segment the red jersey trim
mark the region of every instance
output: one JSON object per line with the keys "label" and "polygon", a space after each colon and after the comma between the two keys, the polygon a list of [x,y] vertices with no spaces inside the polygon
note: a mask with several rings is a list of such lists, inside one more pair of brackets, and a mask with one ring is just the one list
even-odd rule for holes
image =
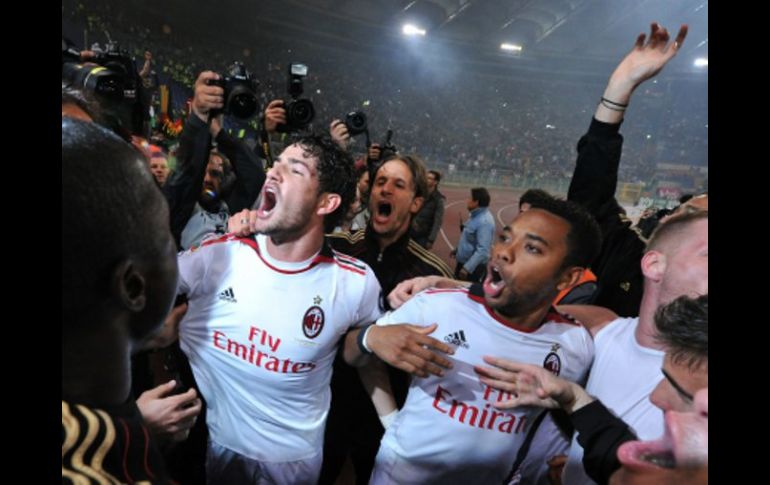
{"label": "red jersey trim", "polygon": [[[525,333],[532,333],[538,330],[546,323],[568,323],[579,326],[579,324],[565,320],[565,317],[559,314],[552,307],[538,326],[533,328],[522,327],[505,320],[495,313],[486,303],[484,297],[473,294],[469,292],[468,297],[472,300],[482,305],[489,315],[498,322],[509,328]],[[551,317],[556,317],[555,319]]]}
{"label": "red jersey trim", "polygon": [[426,295],[427,294],[449,293],[459,292],[461,293],[464,292],[468,292],[468,288],[464,288],[442,289],[434,288],[432,289],[425,290]]}
{"label": "red jersey trim", "polygon": [[254,238],[242,238],[236,237],[232,239],[245,244],[252,248],[267,267],[276,272],[283,274],[298,274],[309,270],[321,263],[332,263],[334,262],[333,258],[319,253],[310,263],[307,267],[294,270],[285,270],[274,266],[267,261],[261,254],[258,244]]}
{"label": "red jersey trim", "polygon": [[341,253],[337,251],[333,251],[334,258],[342,262],[359,269],[360,270],[365,271],[365,267],[362,261],[350,256]]}
{"label": "red jersey trim", "polygon": [[130,431],[124,419],[122,418],[118,418],[123,428],[124,432],[124,441],[123,460],[122,464],[125,478],[129,483],[133,483],[134,480],[131,477],[128,470],[128,453],[130,445]]}
{"label": "red jersey trim", "polygon": [[366,275],[365,271],[362,270],[352,266],[348,266],[344,264],[340,261],[335,261],[336,264],[341,268],[348,271],[362,275]]}

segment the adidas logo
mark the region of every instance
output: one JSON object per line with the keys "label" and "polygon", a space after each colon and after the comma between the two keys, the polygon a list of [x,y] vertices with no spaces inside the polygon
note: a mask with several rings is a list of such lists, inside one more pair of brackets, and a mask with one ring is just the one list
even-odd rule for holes
{"label": "adidas logo", "polygon": [[452,333],[444,337],[444,341],[451,344],[468,349],[469,345],[466,338],[463,330],[460,331]]}
{"label": "adidas logo", "polygon": [[231,287],[223,291],[218,295],[219,299],[225,301],[233,303],[237,303],[237,301],[234,296],[234,293]]}

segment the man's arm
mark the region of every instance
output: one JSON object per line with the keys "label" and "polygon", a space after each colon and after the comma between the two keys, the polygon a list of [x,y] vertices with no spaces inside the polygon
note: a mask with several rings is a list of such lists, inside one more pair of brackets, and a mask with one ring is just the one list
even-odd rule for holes
{"label": "man's arm", "polygon": [[185,125],[180,138],[177,169],[170,176],[163,188],[169,207],[171,231],[179,247],[181,240],[181,235],[192,213],[201,191],[211,145],[211,135],[208,124],[209,110],[223,108],[223,88],[216,86],[209,86],[206,81],[220,78],[215,72],[203,71],[195,82],[195,92],[192,105],[192,111]]}
{"label": "man's arm", "polygon": [[137,406],[150,431],[163,441],[172,442],[184,441],[195,422],[203,404],[193,387],[185,392],[180,394],[172,394],[177,384],[173,380],[142,393],[136,401]]}
{"label": "man's arm", "polygon": [[348,150],[351,140],[347,127],[343,121],[338,119],[334,119],[331,123],[329,128],[330,136],[344,151]]}
{"label": "man's arm", "polygon": [[583,466],[588,476],[598,483],[603,484],[607,483],[613,472],[620,468],[621,464],[617,456],[617,450],[623,443],[638,439],[626,423],[616,416],[599,401],[595,400],[586,405],[571,415],[570,419],[577,433],[577,441],[583,448]]}
{"label": "man's arm", "polygon": [[283,99],[274,99],[269,102],[263,113],[260,134],[260,143],[261,153],[267,161],[267,168],[272,167],[274,159],[273,153],[279,153],[281,148],[284,144],[285,138],[282,134],[278,132],[278,126],[286,123],[286,113]]}
{"label": "man's arm", "polygon": [[520,406],[535,406],[553,409],[561,408],[568,414],[573,425],[578,433],[578,441],[584,449],[583,465],[589,476],[600,483],[607,483],[610,476],[620,465],[617,456],[617,448],[624,442],[636,439],[627,424],[612,414],[602,403],[591,396],[579,385],[556,376],[545,368],[487,356],[483,360],[492,367],[475,366],[475,369],[483,383],[493,388],[512,393],[513,399],[492,404],[497,408],[508,409]]}
{"label": "man's arm", "polygon": [[380,360],[376,358],[371,358],[367,364],[357,368],[359,376],[364,387],[371,399],[384,428],[388,427],[398,410],[391,388],[390,381],[385,364]]}
{"label": "man's arm", "polygon": [[640,84],[656,75],[677,52],[687,33],[687,26],[682,26],[673,45],[668,43],[669,37],[667,31],[653,23],[649,40],[645,45],[645,34],[640,34],[633,49],[620,63],[611,76],[596,110],[588,133],[582,137],[578,145],[578,159],[568,193],[568,199],[582,204],[599,219],[602,214],[619,213],[620,207],[614,199],[623,138],[618,131],[633,92]]}
{"label": "man's arm", "polygon": [[595,337],[600,330],[613,321],[619,316],[613,311],[603,307],[594,305],[558,305],[556,308],[559,312],[570,316],[576,320],[581,324]]}
{"label": "man's arm", "polygon": [[430,288],[440,288],[444,289],[463,288],[467,288],[471,286],[471,282],[458,280],[440,276],[422,276],[403,281],[396,286],[388,296],[388,301],[390,306],[393,310],[397,309],[414,296],[424,290]]}
{"label": "man's arm", "polygon": [[436,323],[426,327],[405,324],[396,325],[372,325],[363,329],[359,328],[351,331],[346,335],[343,351],[343,358],[350,365],[357,367],[367,364],[367,359],[372,353],[390,365],[420,377],[426,377],[430,374],[440,376],[444,373],[443,369],[452,369],[452,362],[432,350],[437,350],[446,354],[453,354],[454,350],[447,344],[428,336],[437,328]]}
{"label": "man's arm", "polygon": [[487,224],[481,223],[477,229],[477,239],[475,249],[470,258],[463,264],[463,268],[468,274],[472,274],[476,269],[476,267],[484,261],[487,260],[490,254],[491,246],[494,235],[494,220],[491,226]]}
{"label": "man's arm", "polygon": [[230,135],[221,129],[215,138],[218,148],[232,163],[232,167],[236,177],[234,189],[227,199],[227,204],[231,215],[244,209],[250,209],[256,200],[265,181],[266,177],[262,162],[253,150],[241,140]]}

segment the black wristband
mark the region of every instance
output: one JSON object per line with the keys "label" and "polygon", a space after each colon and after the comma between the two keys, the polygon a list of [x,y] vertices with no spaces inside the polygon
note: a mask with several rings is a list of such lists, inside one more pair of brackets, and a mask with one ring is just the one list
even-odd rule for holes
{"label": "black wristband", "polygon": [[610,110],[621,112],[627,111],[626,110],[626,108],[613,106],[609,104],[603,98],[600,103],[601,105]]}
{"label": "black wristband", "polygon": [[608,103],[615,106],[623,108],[626,108],[630,105],[626,104],[623,104],[615,102],[603,97],[601,97],[601,101],[604,102]]}
{"label": "black wristband", "polygon": [[373,353],[364,346],[364,339],[366,335],[367,331],[371,325],[363,327],[359,333],[357,337],[357,343],[358,347],[362,354],[369,355]]}

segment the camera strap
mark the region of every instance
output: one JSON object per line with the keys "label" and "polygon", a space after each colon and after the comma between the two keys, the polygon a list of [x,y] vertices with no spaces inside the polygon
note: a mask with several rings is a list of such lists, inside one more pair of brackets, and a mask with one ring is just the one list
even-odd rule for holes
{"label": "camera strap", "polygon": [[262,148],[263,153],[266,161],[266,170],[270,169],[274,163],[271,151],[270,144],[269,135],[267,132],[264,121],[261,124],[260,137],[260,141]]}

